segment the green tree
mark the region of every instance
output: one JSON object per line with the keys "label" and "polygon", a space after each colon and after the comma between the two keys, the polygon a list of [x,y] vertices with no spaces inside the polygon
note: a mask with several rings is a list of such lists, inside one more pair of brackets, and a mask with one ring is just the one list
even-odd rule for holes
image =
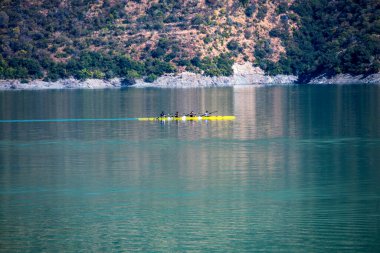
{"label": "green tree", "polygon": [[248,0],[240,0],[238,1],[242,4],[241,5],[245,7],[246,6],[247,6],[250,1]]}
{"label": "green tree", "polygon": [[9,17],[6,12],[2,11],[0,11],[0,28],[7,28],[8,26],[9,21]]}
{"label": "green tree", "polygon": [[148,75],[144,80],[145,82],[152,83],[158,78],[158,76],[152,73]]}

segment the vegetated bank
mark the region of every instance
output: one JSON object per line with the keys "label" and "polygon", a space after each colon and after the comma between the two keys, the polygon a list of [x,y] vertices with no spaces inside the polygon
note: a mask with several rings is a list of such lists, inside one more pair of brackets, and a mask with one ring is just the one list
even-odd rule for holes
{"label": "vegetated bank", "polygon": [[140,78],[134,78],[124,79],[119,78],[103,79],[90,78],[81,80],[73,78],[61,79],[54,81],[35,80],[24,83],[18,80],[4,81],[0,81],[0,89],[13,89],[17,90],[22,89],[44,89],[85,88],[89,89],[110,88],[137,87],[159,87],[164,88],[177,87],[181,87],[185,88],[190,87],[208,87],[241,85],[252,84],[291,84],[298,80],[296,76],[279,75],[275,76],[267,76],[259,67],[253,67],[252,63],[247,62],[243,64],[234,64],[230,67],[231,75],[227,76],[223,75],[215,76],[207,76],[197,73],[187,72],[168,74],[163,75],[152,81]]}
{"label": "vegetated bank", "polygon": [[343,79],[341,73],[364,77],[364,81],[373,80],[365,77],[380,72],[380,1],[348,0],[329,1],[325,0],[302,1],[298,0],[291,1],[243,0],[205,1],[139,0],[128,1],[120,0],[82,0],[52,1],[36,0],[32,1],[12,0],[5,0],[0,2],[0,80],[18,80],[24,84],[34,80],[42,80],[49,82],[71,78],[78,80],[97,79],[108,80],[119,78],[123,84],[128,85],[142,79],[147,83],[159,83],[156,78],[169,74],[180,74],[190,72],[210,78],[216,78],[233,75],[233,63],[251,62],[270,76],[283,75],[291,75],[298,76],[301,83],[315,82],[330,82],[331,77],[340,76],[340,80],[349,80],[346,75]]}
{"label": "vegetated bank", "polygon": [[[270,76],[265,74],[263,70],[258,67],[253,67],[251,63],[247,62],[243,64],[236,64],[232,65],[233,75],[229,76],[206,76],[199,74],[188,72],[184,72],[177,74],[166,74],[157,78],[152,82],[148,82],[143,79],[131,79],[127,80],[118,78],[106,79],[93,79],[79,80],[74,78],[62,79],[53,82],[51,81],[34,80],[26,83],[23,83],[18,80],[6,81],[0,81],[0,90],[61,89],[92,89],[115,88],[133,87],[142,88],[146,87],[169,88],[215,87],[222,87],[240,85],[287,85],[296,84],[298,80],[298,76],[288,75],[280,75]],[[315,78],[308,83],[311,84],[380,84],[380,74],[373,74],[366,76],[360,75],[356,76],[346,75],[337,75],[333,77],[327,78],[323,75]]]}

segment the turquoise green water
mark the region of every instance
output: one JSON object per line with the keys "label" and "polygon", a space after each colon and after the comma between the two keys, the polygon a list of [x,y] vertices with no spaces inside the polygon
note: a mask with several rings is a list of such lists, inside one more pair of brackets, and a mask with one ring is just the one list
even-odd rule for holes
{"label": "turquoise green water", "polygon": [[[7,252],[188,252],[380,252],[380,86],[314,86],[258,87],[248,86],[231,88],[90,90],[0,92],[0,252]],[[207,110],[223,115],[234,115],[238,118],[232,122],[141,122],[121,119],[156,115],[163,110],[170,112],[202,111]],[[61,121],[56,119],[105,119],[100,121]],[[30,120],[14,122],[8,120]]]}

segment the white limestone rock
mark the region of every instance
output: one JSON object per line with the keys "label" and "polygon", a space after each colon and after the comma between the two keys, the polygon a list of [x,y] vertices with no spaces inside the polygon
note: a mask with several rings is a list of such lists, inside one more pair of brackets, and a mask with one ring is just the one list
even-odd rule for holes
{"label": "white limestone rock", "polygon": [[330,77],[323,75],[316,77],[309,81],[309,84],[380,84],[380,73],[376,73],[378,74],[367,75],[369,76],[359,75],[353,76],[349,74],[341,74]]}

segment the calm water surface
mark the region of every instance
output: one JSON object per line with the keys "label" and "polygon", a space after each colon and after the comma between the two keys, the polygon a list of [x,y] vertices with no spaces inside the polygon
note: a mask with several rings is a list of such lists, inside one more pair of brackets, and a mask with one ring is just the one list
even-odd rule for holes
{"label": "calm water surface", "polygon": [[173,122],[103,121],[0,123],[0,252],[99,252],[103,251],[124,252],[144,251],[149,252],[195,251],[204,252],[380,252],[380,86],[302,86],[268,87],[241,86],[233,88],[90,90],[36,91],[0,91],[0,120],[75,118],[125,118],[157,115],[162,109],[168,112],[217,111],[219,115],[234,115],[238,118],[232,122]]}

